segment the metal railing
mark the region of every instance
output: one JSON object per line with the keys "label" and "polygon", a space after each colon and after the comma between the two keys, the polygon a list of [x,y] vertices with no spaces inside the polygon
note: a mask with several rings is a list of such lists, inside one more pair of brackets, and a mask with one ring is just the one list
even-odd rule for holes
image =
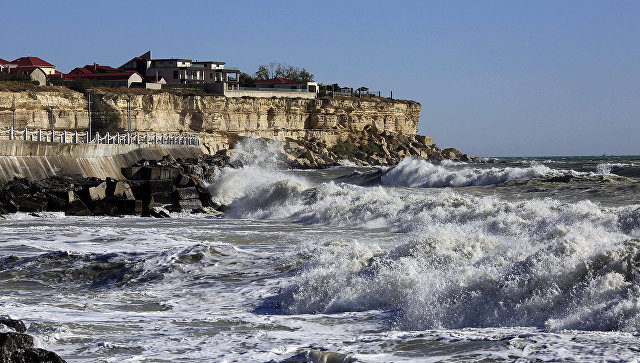
{"label": "metal railing", "polygon": [[7,130],[0,130],[0,139],[46,142],[68,143],[79,144],[84,143],[107,144],[141,144],[164,145],[199,145],[198,135],[188,134],[158,133],[148,134],[150,133],[121,133],[111,134],[107,133],[101,134],[97,132],[90,136],[88,131],[63,131],[36,129],[37,130],[22,129],[18,130],[11,127]]}

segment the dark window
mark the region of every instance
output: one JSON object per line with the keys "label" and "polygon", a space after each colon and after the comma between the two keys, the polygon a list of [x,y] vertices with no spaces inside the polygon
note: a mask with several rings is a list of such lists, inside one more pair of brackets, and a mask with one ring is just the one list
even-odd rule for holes
{"label": "dark window", "polygon": [[214,74],[212,73],[210,73],[210,79],[213,79]]}
{"label": "dark window", "polygon": [[173,73],[173,77],[174,79],[178,79],[178,71],[174,71]]}

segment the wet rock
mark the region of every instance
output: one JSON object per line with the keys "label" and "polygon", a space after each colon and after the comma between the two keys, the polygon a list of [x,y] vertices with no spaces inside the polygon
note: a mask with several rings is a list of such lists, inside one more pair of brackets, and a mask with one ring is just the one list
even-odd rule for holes
{"label": "wet rock", "polygon": [[194,187],[186,187],[184,188],[177,188],[175,192],[174,193],[174,197],[176,200],[193,199],[199,199],[199,195],[198,190]]}
{"label": "wet rock", "polygon": [[150,216],[157,218],[170,218],[170,214],[169,211],[164,208],[155,206],[151,208],[149,212]]}
{"label": "wet rock", "polygon": [[0,362],[33,363],[45,362],[54,363],[63,363],[65,361],[53,352],[38,348],[34,348],[34,339],[29,335],[15,332],[7,332],[3,333],[0,333]]}
{"label": "wet rock", "polygon": [[9,328],[10,328],[19,333],[25,333],[26,331],[26,327],[24,323],[20,320],[12,319],[10,317],[6,316],[0,316],[0,324],[2,324]]}
{"label": "wet rock", "polygon": [[79,199],[76,199],[71,202],[69,207],[65,210],[65,214],[69,215],[78,216],[88,216],[93,215],[93,214],[89,208]]}

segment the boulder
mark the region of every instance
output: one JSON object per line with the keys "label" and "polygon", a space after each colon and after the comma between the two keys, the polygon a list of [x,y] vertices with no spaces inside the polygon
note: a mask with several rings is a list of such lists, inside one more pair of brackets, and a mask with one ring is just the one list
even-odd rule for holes
{"label": "boulder", "polygon": [[10,328],[19,333],[25,333],[26,331],[26,327],[24,323],[20,320],[12,319],[10,317],[6,316],[0,316],[0,324],[2,324],[9,328]]}
{"label": "boulder", "polygon": [[37,363],[41,362],[56,363],[64,363],[65,361],[53,352],[38,348],[34,348],[34,339],[29,335],[15,332],[4,332],[0,334],[0,362],[12,362]]}

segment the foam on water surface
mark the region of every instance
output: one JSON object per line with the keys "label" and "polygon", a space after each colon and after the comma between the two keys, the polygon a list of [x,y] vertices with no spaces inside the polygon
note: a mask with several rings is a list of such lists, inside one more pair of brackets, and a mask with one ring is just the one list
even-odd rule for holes
{"label": "foam on water surface", "polygon": [[[172,219],[66,217],[59,215],[14,215],[0,222],[0,283],[2,312],[26,321],[42,347],[59,352],[69,362],[147,360],[278,361],[296,356],[317,359],[349,357],[364,361],[517,360],[557,360],[615,356],[622,360],[634,359],[640,339],[638,267],[640,263],[640,205],[604,206],[587,198],[575,203],[552,198],[504,199],[497,189],[489,193],[471,193],[456,185],[473,185],[584,172],[553,169],[554,163],[479,167],[463,164],[429,165],[409,159],[397,168],[386,171],[381,185],[367,187],[330,181],[333,171],[292,173],[278,169],[275,162],[264,168],[245,158],[242,168],[222,170],[209,186],[219,202],[230,206],[223,220],[182,215]],[[434,189],[443,179],[450,188]]]}

